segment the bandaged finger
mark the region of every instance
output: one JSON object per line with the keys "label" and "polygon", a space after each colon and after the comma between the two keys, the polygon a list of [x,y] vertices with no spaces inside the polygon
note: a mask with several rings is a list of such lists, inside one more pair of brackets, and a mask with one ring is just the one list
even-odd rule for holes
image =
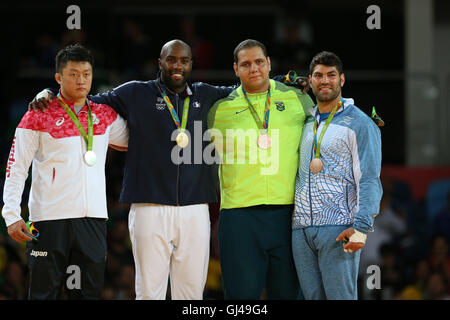
{"label": "bandaged finger", "polygon": [[361,243],[365,244],[367,237],[367,235],[357,230],[355,230],[355,231],[351,236],[349,239],[349,242]]}
{"label": "bandaged finger", "polygon": [[39,93],[36,97],[36,100],[38,100],[42,98],[46,99],[44,100],[49,100],[50,96],[49,91],[45,89]]}

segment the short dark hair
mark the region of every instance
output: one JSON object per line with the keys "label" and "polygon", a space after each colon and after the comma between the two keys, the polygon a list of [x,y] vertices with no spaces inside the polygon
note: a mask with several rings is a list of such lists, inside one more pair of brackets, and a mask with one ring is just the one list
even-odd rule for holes
{"label": "short dark hair", "polygon": [[57,54],[55,59],[56,63],[56,72],[61,73],[63,68],[66,66],[69,61],[85,62],[89,62],[93,68],[94,59],[90,51],[83,46],[79,44],[74,45],[70,45],[60,50]]}
{"label": "short dark hair", "polygon": [[234,62],[237,63],[238,61],[238,53],[242,50],[249,48],[256,47],[260,47],[263,53],[266,58],[268,57],[267,49],[266,49],[265,45],[260,42],[256,40],[251,39],[247,39],[238,44],[234,50]]}
{"label": "short dark hair", "polygon": [[309,69],[309,73],[311,76],[316,65],[334,66],[337,70],[339,74],[343,74],[343,64],[339,57],[335,54],[333,52],[323,51],[314,56],[310,64]]}

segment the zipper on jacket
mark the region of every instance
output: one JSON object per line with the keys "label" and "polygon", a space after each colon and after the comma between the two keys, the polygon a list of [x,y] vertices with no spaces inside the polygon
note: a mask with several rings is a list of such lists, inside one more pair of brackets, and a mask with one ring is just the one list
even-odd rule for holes
{"label": "zipper on jacket", "polygon": [[[88,187],[87,174],[87,166],[83,166],[85,167],[84,182],[85,200],[84,198],[85,204],[85,212],[84,217],[87,217],[89,212],[89,200],[88,202],[89,197],[88,190],[87,185]],[[81,158],[84,159],[84,157],[83,146],[85,142],[82,136],[80,134],[81,148]],[[87,150],[87,145],[86,148]]]}
{"label": "zipper on jacket", "polygon": [[[176,191],[176,201],[178,207],[179,205],[179,182],[180,168],[180,164],[178,160],[177,169],[177,174]],[[180,114],[179,111],[179,102],[178,98],[179,98],[178,94],[176,94],[176,109],[178,115]]]}
{"label": "zipper on jacket", "polygon": [[[313,225],[313,211],[312,207],[311,188],[311,171],[309,168],[308,172],[308,176],[309,182],[308,184],[309,194],[310,212],[311,225]],[[311,150],[310,163],[313,159],[314,155],[314,137],[313,135],[313,140],[311,148]],[[318,128],[320,126],[320,122],[319,124]],[[316,119],[313,120],[316,121]]]}
{"label": "zipper on jacket", "polygon": [[177,206],[179,206],[179,176],[180,164],[178,164],[177,167],[177,184],[176,199]]}
{"label": "zipper on jacket", "polygon": [[[311,227],[313,224],[313,216],[312,207],[311,190],[311,171],[309,168],[308,173],[308,181],[309,179],[308,188],[308,192],[310,208],[310,213]],[[311,162],[313,157],[314,142],[313,140],[311,156],[310,159]]]}

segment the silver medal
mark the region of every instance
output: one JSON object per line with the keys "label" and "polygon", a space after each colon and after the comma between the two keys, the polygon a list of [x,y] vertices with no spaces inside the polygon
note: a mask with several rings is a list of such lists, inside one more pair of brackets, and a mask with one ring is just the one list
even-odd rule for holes
{"label": "silver medal", "polygon": [[96,163],[96,154],[92,151],[87,151],[84,155],[84,159],[87,165],[90,166],[94,166]]}

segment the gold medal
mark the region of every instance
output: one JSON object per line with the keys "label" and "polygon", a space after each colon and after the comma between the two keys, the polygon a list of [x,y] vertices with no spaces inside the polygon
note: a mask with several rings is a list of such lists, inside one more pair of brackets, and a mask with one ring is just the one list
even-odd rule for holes
{"label": "gold medal", "polygon": [[265,150],[271,148],[272,144],[272,140],[271,137],[266,134],[262,134],[258,139],[258,145],[260,148]]}
{"label": "gold medal", "polygon": [[189,96],[186,96],[183,106],[183,111],[182,120],[181,124],[178,116],[169,98],[162,87],[159,85],[159,81],[158,79],[157,87],[163,98],[171,115],[174,122],[179,132],[176,137],[176,141],[177,145],[181,148],[185,148],[189,143],[189,138],[187,134],[183,132],[186,128],[189,108],[189,104],[190,100]]}
{"label": "gold medal", "polygon": [[188,145],[189,141],[189,138],[187,134],[183,132],[179,132],[176,138],[176,142],[177,144],[180,148],[184,148]]}
{"label": "gold medal", "polygon": [[321,159],[317,158],[314,158],[310,163],[310,169],[312,173],[316,174],[322,171],[323,167],[323,163],[322,163]]}

